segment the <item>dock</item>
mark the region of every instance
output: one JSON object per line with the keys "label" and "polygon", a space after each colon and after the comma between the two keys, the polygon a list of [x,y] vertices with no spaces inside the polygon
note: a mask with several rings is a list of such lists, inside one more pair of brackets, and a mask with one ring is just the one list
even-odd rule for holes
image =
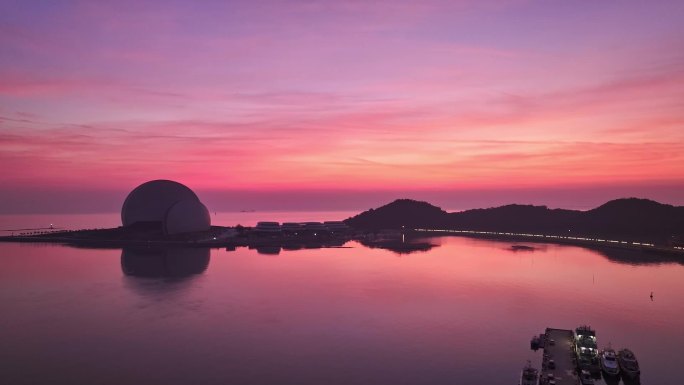
{"label": "dock", "polygon": [[562,329],[546,328],[545,333],[540,336],[540,347],[543,348],[543,354],[542,367],[540,371],[540,385],[574,385],[578,384],[578,379],[577,375],[573,349],[573,331]]}

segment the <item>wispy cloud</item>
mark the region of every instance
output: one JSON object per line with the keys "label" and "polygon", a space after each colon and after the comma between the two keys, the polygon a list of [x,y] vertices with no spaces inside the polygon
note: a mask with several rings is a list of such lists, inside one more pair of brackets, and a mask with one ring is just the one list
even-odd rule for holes
{"label": "wispy cloud", "polygon": [[579,9],[516,1],[341,2],[309,1],[282,3],[217,2],[198,7],[190,3],[121,2],[104,3],[80,2],[65,4],[14,3],[0,5],[0,161],[6,169],[2,184],[13,188],[92,184],[104,189],[162,177],[182,180],[204,189],[364,189],[377,190],[529,187],[548,188],[560,185],[678,183],[684,179],[684,58],[681,53],[684,22],[675,2],[652,7],[636,4],[605,4]]}

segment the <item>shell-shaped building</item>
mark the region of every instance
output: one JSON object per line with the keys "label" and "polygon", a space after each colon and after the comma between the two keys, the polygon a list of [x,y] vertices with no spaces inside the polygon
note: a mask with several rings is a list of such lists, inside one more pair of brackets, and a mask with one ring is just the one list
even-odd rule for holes
{"label": "shell-shaped building", "polygon": [[142,184],[129,193],[122,207],[121,216],[123,226],[127,227],[140,222],[152,223],[151,222],[159,223],[165,234],[176,234],[203,231],[208,230],[211,225],[209,212],[193,191],[184,185],[174,181],[166,180],[154,180]]}

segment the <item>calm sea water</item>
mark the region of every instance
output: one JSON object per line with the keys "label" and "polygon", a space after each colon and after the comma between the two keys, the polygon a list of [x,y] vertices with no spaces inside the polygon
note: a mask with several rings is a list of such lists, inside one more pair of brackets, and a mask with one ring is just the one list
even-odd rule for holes
{"label": "calm sea water", "polygon": [[599,346],[629,347],[636,353],[642,367],[642,384],[681,384],[682,348],[684,344],[684,264],[659,262],[650,257],[614,251],[608,255],[577,247],[535,243],[535,251],[512,251],[509,243],[453,237],[427,239],[435,248],[405,255],[382,249],[368,249],[353,241],[340,248],[295,250],[266,255],[247,249],[151,250],[89,249],[43,244],[0,244],[0,383],[7,384],[497,384],[517,384],[520,370],[528,359],[539,367],[541,353],[529,350],[529,339],[546,327],[569,328],[588,323],[597,330]]}
{"label": "calm sea water", "polygon": [[[12,232],[21,229],[49,228],[51,225],[56,228],[72,230],[76,229],[109,228],[121,226],[121,217],[119,212],[114,213],[72,214],[32,214],[0,215],[0,235],[8,235]],[[213,225],[224,226],[234,226],[240,224],[244,226],[254,226],[259,221],[298,222],[315,221],[342,220],[358,214],[358,212],[338,211],[313,211],[309,212],[303,211],[251,211],[249,212],[211,212],[211,220]]]}

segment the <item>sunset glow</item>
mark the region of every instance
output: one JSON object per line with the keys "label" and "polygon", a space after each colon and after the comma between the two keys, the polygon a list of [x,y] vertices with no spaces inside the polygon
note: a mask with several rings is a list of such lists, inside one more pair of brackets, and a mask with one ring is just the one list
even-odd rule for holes
{"label": "sunset glow", "polygon": [[[446,208],[466,208],[508,202],[566,205],[569,200],[544,198],[547,191],[564,191],[588,205],[623,196],[638,196],[684,205],[684,49],[684,4],[680,1],[636,2],[433,1],[409,2],[382,1],[206,2],[68,2],[8,1],[0,3],[0,197],[8,203],[5,212],[31,209],[35,196],[50,190],[56,198],[40,207],[51,210],[70,201],[72,209],[92,209],[107,198],[120,197],[147,179],[175,179],[197,190],[209,204],[220,208],[221,197],[251,197],[249,209],[265,202],[307,209],[320,192],[328,209],[362,208],[404,196],[432,200]],[[289,197],[274,203],[269,192]]]}

